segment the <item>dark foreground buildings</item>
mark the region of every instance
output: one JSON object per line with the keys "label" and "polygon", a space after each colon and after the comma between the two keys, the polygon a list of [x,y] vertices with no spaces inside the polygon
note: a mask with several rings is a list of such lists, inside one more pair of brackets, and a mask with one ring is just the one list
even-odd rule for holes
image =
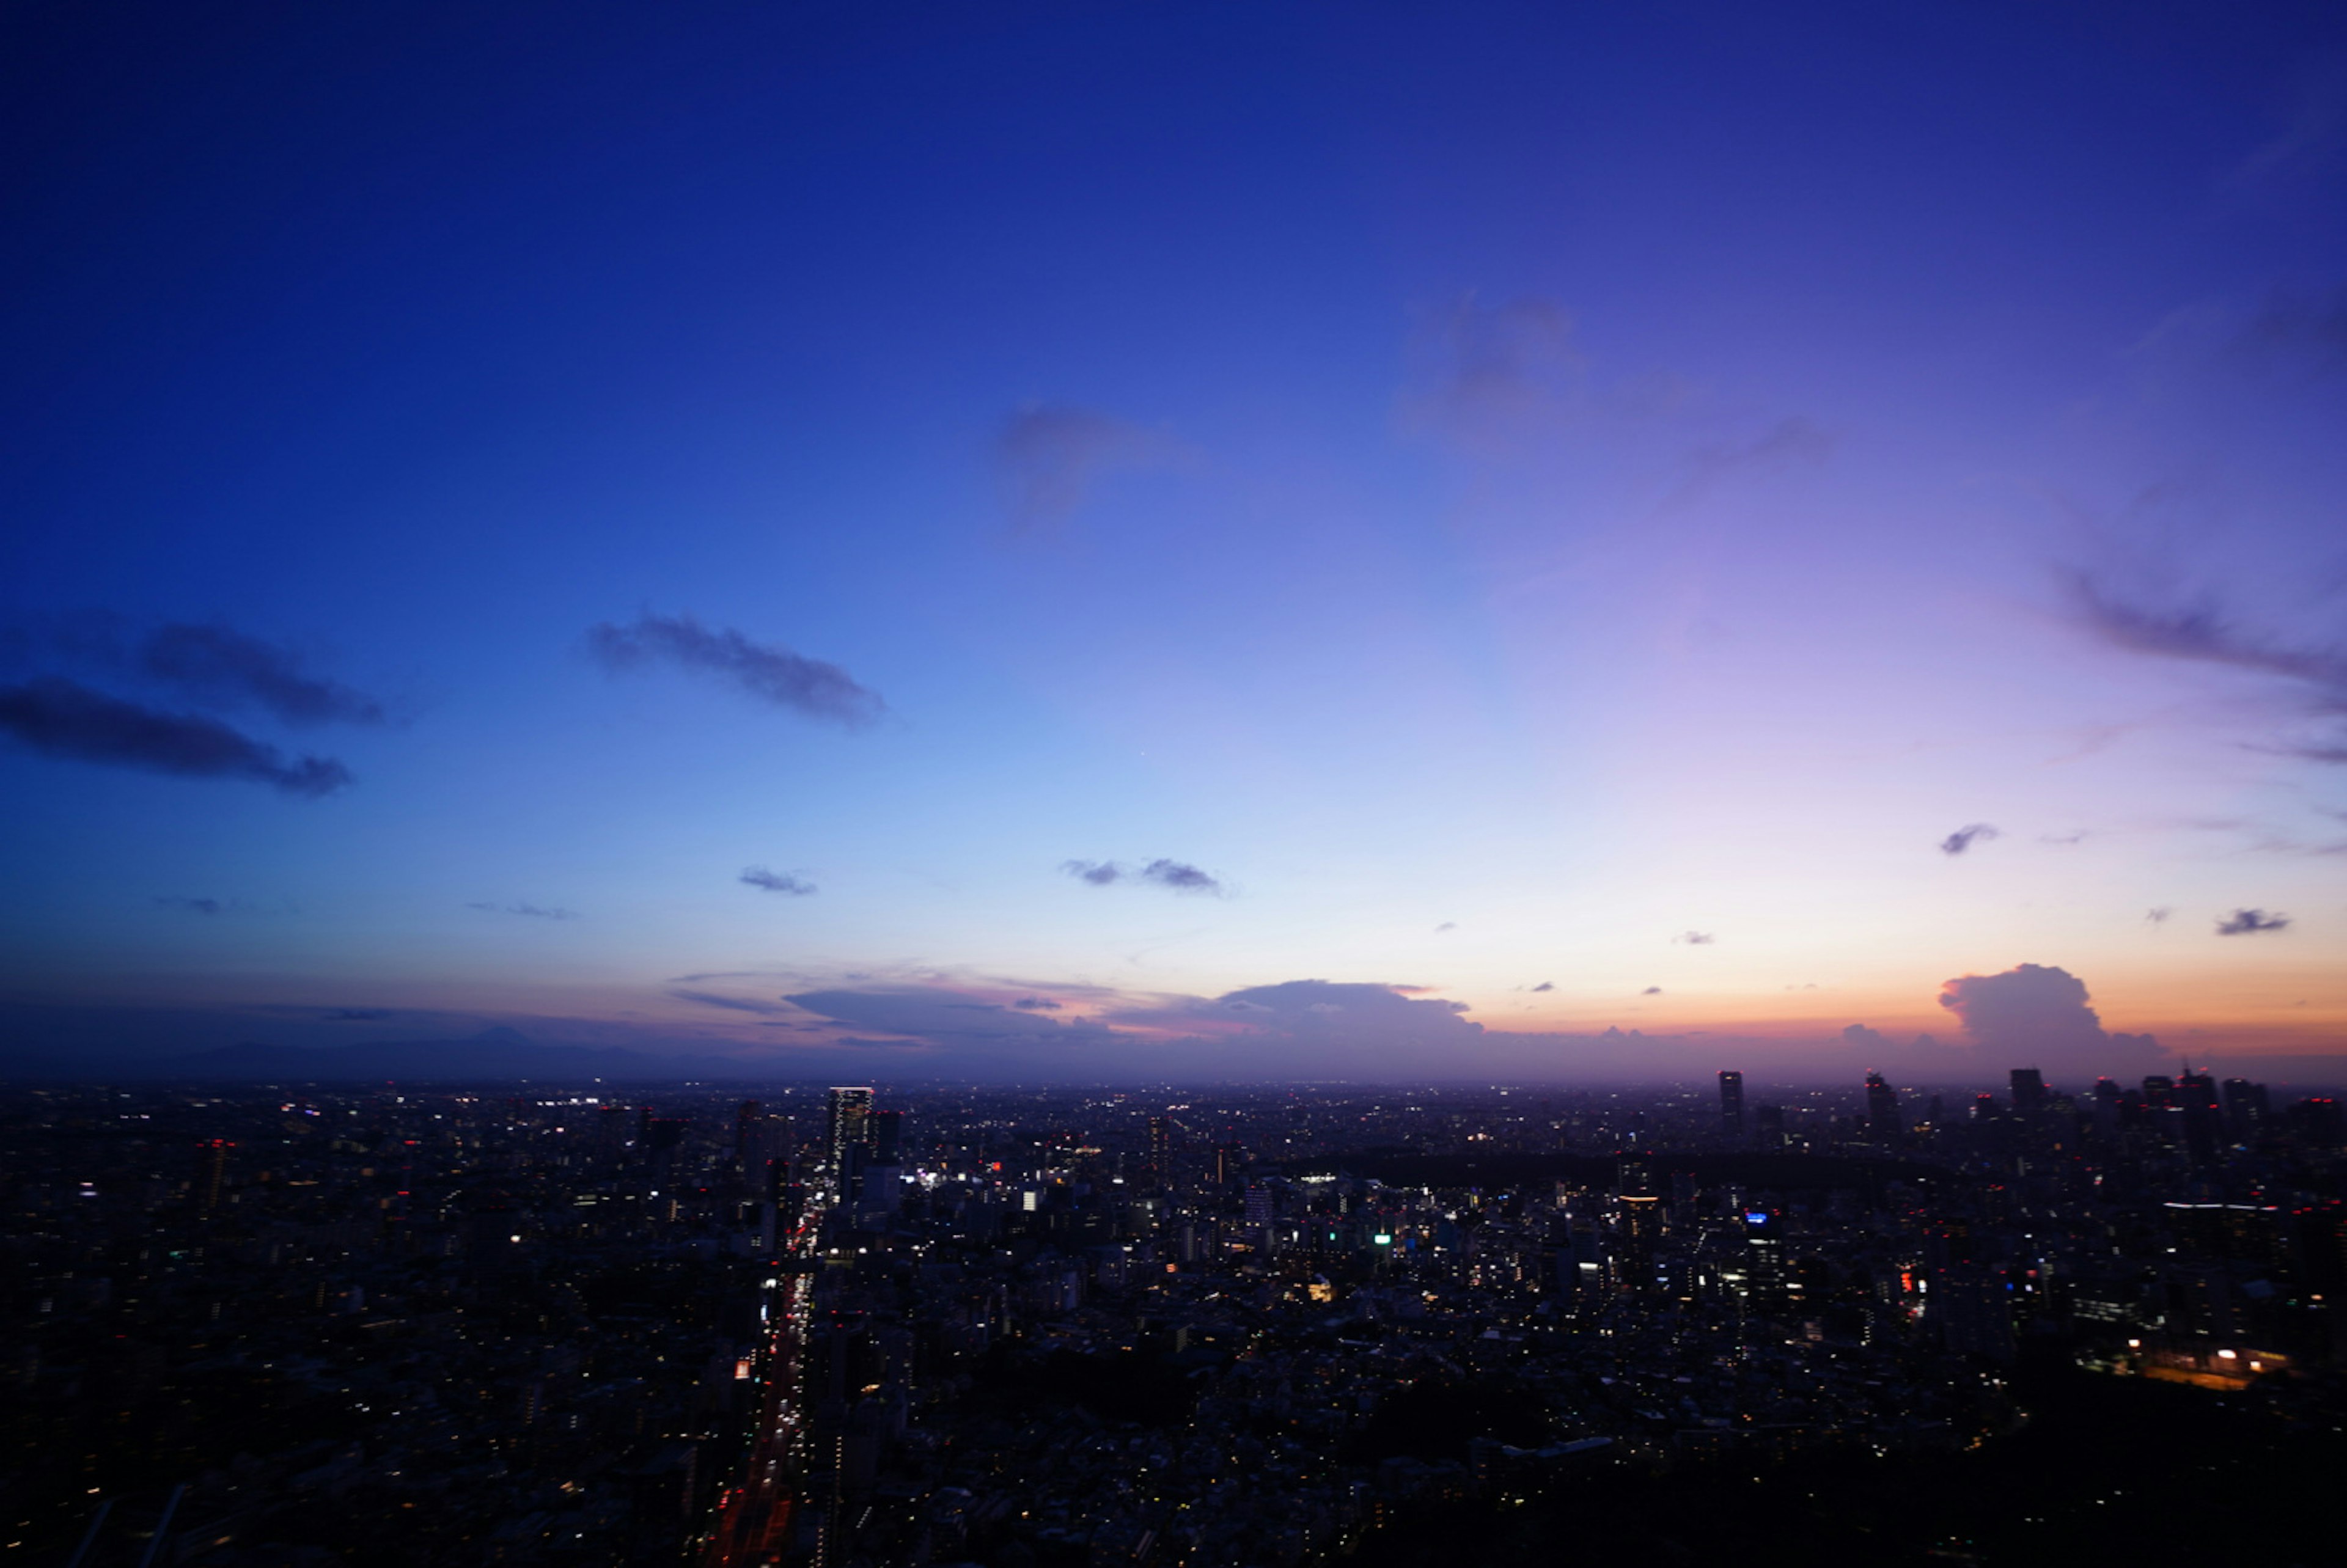
{"label": "dark foreground buildings", "polygon": [[2326,1507],[2289,1466],[2335,1459],[2346,1255],[2338,1106],[2189,1072],[2144,1084],[2050,1084],[2018,1071],[2003,1096],[1869,1082],[1833,1091],[1766,1090],[1747,1117],[1740,1073],[1687,1088],[1151,1091],[775,1088],[741,1095],[539,1086],[0,1091],[0,1201],[8,1217],[0,1296],[0,1542],[37,1563],[211,1564],[737,1563],[1046,1565],[1552,1561],[1572,1548],[1683,1561],[2162,1561],[2208,1530],[2243,1553]]}

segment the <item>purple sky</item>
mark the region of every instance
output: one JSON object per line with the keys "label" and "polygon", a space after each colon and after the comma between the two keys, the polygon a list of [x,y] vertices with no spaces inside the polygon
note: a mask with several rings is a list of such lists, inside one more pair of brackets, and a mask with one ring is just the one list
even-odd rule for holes
{"label": "purple sky", "polygon": [[1951,1076],[2024,1052],[2069,1072],[2347,1044],[2347,19],[2335,6],[994,5],[743,5],[20,7],[0,23],[16,179],[5,197],[8,528],[0,541],[4,1043],[49,1052],[434,1037],[507,1021],[538,1038],[973,1075],[1510,1074],[1871,1067]]}

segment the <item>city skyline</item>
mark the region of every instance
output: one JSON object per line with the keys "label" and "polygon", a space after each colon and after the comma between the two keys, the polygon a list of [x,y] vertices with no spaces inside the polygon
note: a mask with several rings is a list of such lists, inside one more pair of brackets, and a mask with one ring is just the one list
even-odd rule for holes
{"label": "city skyline", "polygon": [[1993,1081],[2029,1066],[2067,1089],[2210,1061],[2319,1081],[2347,1071],[2347,645],[2342,645],[2347,32],[2323,9],[1880,13],[1827,5],[1762,19],[1711,5],[1600,16],[1473,5],[1437,24],[1399,9],[960,8],[949,16],[710,11],[138,15],[133,37],[64,12],[9,20],[12,124],[38,156],[8,199],[14,518],[0,552],[0,795],[8,804],[0,1066],[469,1037],[497,1025],[541,1042],[726,1058],[780,1079],[1378,1080]]}

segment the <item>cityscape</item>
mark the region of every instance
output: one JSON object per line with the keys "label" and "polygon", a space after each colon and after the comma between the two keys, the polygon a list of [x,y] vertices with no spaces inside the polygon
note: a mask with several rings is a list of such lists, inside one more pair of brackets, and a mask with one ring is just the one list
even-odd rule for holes
{"label": "cityscape", "polygon": [[[2325,1494],[2284,1484],[2347,1455],[2347,1342],[2335,1305],[2347,1286],[2347,1135],[2337,1100],[2202,1072],[2066,1085],[2016,1068],[2003,1091],[1764,1087],[1726,1070],[1711,1083],[1635,1091],[1450,1086],[1164,1090],[784,1087],[749,1100],[730,1090],[368,1084],[15,1089],[5,1095],[8,1549],[36,1562],[828,1564],[1209,1568],[1415,1561],[1436,1540],[1491,1562],[1548,1561],[1529,1523],[1690,1563],[1735,1546],[1749,1561],[2030,1562],[2140,1550],[2290,1551],[2330,1528]],[[1920,1476],[2093,1436],[2068,1404],[2116,1399],[2124,1422],[2151,1430],[2239,1430],[2218,1464],[2185,1452],[2069,1470],[2035,1516]],[[1811,1489],[1829,1480],[1874,1495],[1763,1542],[1744,1488]],[[2216,1505],[2246,1486],[2257,1508],[2220,1507],[2215,1540],[2150,1499]],[[1739,1499],[1729,1521],[1684,1515],[1700,1497]]]}

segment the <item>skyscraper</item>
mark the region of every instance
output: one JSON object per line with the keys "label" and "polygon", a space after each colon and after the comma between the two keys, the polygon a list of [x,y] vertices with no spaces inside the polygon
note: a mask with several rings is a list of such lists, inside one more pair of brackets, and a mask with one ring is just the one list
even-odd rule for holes
{"label": "skyscraper", "polygon": [[860,1147],[867,1142],[874,1091],[869,1086],[833,1087],[829,1092],[826,1154],[829,1166],[835,1175],[840,1172],[851,1146]]}
{"label": "skyscraper", "polygon": [[1866,1073],[1865,1089],[1868,1118],[1871,1132],[1878,1142],[1892,1144],[1903,1143],[1906,1128],[1897,1091],[1878,1071]]}
{"label": "skyscraper", "polygon": [[1724,1133],[1732,1138],[1740,1137],[1744,1130],[1743,1109],[1743,1074],[1737,1071],[1722,1071],[1717,1073],[1721,1112],[1721,1127]]}
{"label": "skyscraper", "polygon": [[2010,1071],[2009,1078],[2012,1107],[2016,1114],[2028,1117],[2044,1109],[2047,1102],[2047,1093],[2041,1071],[2034,1068],[2017,1068]]}

